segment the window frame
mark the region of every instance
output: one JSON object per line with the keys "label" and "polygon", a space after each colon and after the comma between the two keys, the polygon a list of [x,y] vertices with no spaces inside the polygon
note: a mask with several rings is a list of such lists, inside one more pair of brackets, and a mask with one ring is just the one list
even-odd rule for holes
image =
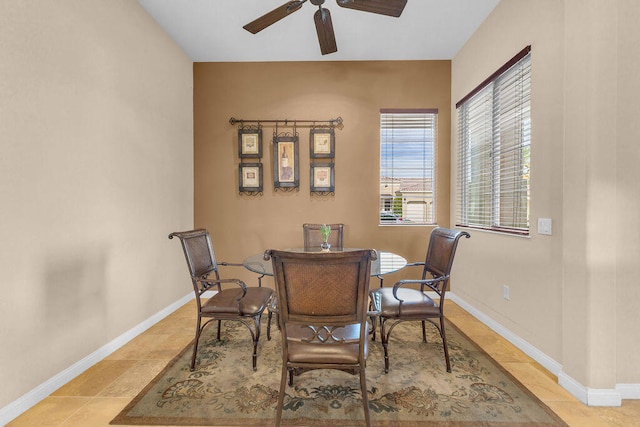
{"label": "window frame", "polygon": [[[378,213],[378,225],[409,226],[409,225],[432,226],[437,224],[437,202],[436,186],[437,176],[438,108],[417,108],[415,109],[380,109],[380,160]],[[402,155],[407,150],[416,150],[419,156],[402,159]]]}
{"label": "window frame", "polygon": [[[494,231],[502,233],[528,236],[531,230],[530,213],[530,164],[531,142],[531,46],[527,46],[459,101],[456,105],[458,116],[458,136],[456,202],[456,226]],[[503,101],[500,96],[506,93],[514,96]]]}

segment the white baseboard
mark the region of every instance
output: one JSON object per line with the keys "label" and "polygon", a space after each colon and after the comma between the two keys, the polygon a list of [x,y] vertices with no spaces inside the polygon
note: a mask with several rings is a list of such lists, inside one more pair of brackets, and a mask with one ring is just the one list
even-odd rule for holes
{"label": "white baseboard", "polygon": [[622,399],[640,399],[640,384],[616,384],[616,390],[620,392]]}
{"label": "white baseboard", "polygon": [[0,409],[0,426],[3,426],[29,409],[48,396],[56,390],[76,377],[89,368],[94,365],[155,324],[194,298],[193,292],[173,303],[115,339],[66,369],[25,394],[8,405]]}
{"label": "white baseboard", "polygon": [[488,316],[478,310],[451,292],[447,294],[450,299],[497,333],[510,342],[553,374],[558,377],[558,384],[583,403],[590,406],[620,406],[623,399],[640,399],[640,384],[617,384],[614,389],[593,389],[586,387],[562,371],[562,365]]}
{"label": "white baseboard", "polygon": [[[621,406],[623,397],[623,394],[617,385],[615,389],[594,389],[586,387],[562,371],[558,376],[558,383],[581,402],[590,406]],[[634,386],[638,389],[638,384]]]}
{"label": "white baseboard", "polygon": [[497,333],[517,347],[530,357],[534,359],[554,375],[558,376],[562,369],[562,365],[550,357],[497,322],[475,308],[462,299],[456,296],[453,292],[448,293],[450,299]]}
{"label": "white baseboard", "polygon": [[587,405],[588,399],[588,392],[587,388],[563,372],[557,374],[558,377],[558,384],[579,400],[579,401]]}
{"label": "white baseboard", "polygon": [[583,402],[590,406],[607,406],[618,407],[622,405],[622,400],[621,393],[615,389],[597,389],[587,388],[587,402]]}

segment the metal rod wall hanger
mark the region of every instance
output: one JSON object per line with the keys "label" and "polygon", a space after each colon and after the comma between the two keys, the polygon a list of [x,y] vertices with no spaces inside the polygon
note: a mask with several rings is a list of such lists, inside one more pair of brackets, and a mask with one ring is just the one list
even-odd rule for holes
{"label": "metal rod wall hanger", "polygon": [[318,124],[326,123],[333,127],[338,127],[340,130],[343,126],[343,120],[340,116],[334,119],[324,120],[291,120],[287,119],[263,120],[255,120],[237,119],[232,116],[228,122],[232,125],[240,124],[242,126],[246,123],[267,123],[284,124],[284,126],[293,126],[295,127],[299,125],[297,124],[304,123],[310,127],[314,127]]}

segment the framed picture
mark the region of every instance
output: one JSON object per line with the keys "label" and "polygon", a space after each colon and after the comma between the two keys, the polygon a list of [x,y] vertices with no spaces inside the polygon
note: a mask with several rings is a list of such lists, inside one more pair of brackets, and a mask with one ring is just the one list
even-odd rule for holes
{"label": "framed picture", "polygon": [[335,158],[335,134],[333,128],[312,128],[310,131],[310,158]]}
{"label": "framed picture", "polygon": [[299,188],[299,165],[298,136],[275,136],[273,142],[274,181],[274,188]]}
{"label": "framed picture", "polygon": [[241,163],[239,166],[239,192],[263,192],[263,171],[261,163]]}
{"label": "framed picture", "polygon": [[242,128],[238,130],[238,142],[239,158],[262,158],[262,129],[258,128]]}
{"label": "framed picture", "polygon": [[334,163],[316,163],[311,165],[310,174],[311,192],[335,192],[334,167]]}

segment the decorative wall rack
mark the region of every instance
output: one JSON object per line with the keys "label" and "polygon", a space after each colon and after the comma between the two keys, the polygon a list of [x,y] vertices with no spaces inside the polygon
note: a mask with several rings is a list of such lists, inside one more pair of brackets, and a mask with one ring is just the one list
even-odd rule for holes
{"label": "decorative wall rack", "polygon": [[340,116],[334,119],[324,120],[306,120],[272,119],[259,120],[253,119],[250,120],[246,119],[238,119],[231,117],[228,122],[232,125],[239,125],[243,127],[245,123],[250,124],[273,123],[277,125],[281,124],[285,126],[302,127],[308,127],[312,128],[323,124],[327,124],[331,127],[342,129],[343,127],[343,120]]}
{"label": "decorative wall rack", "polygon": [[[343,129],[343,121],[341,117],[327,120],[304,120],[274,119],[256,120],[238,119],[231,117],[229,121],[230,125],[238,125],[238,154],[240,159],[239,172],[239,193],[254,196],[263,194],[263,170],[261,160],[263,154],[262,145],[262,125],[268,123],[274,125],[273,142],[273,163],[274,191],[299,191],[299,136],[297,131],[298,127],[310,128],[310,191],[312,195],[333,195],[335,190],[334,171],[335,143],[335,129]],[[281,128],[293,128],[293,132],[280,132]]]}

